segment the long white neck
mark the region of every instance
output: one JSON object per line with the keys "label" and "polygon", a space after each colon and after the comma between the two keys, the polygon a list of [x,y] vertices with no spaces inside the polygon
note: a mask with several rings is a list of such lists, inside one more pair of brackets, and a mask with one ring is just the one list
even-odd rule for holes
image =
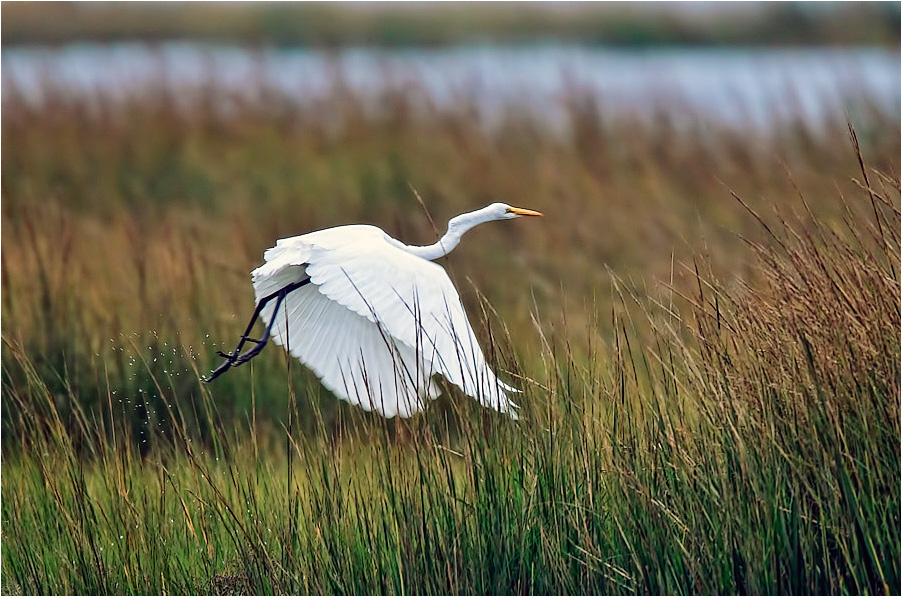
{"label": "long white neck", "polygon": [[412,254],[427,260],[435,260],[448,254],[458,245],[463,234],[474,227],[482,223],[498,219],[488,207],[479,210],[459,215],[449,220],[447,232],[435,243],[427,246],[411,246],[399,243],[399,247]]}

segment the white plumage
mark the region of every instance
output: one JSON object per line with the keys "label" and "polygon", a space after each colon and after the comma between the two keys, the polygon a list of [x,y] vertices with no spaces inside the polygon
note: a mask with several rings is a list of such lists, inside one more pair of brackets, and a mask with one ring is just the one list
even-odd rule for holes
{"label": "white plumage", "polygon": [[458,243],[462,234],[480,222],[540,213],[500,204],[494,204],[451,220],[445,237],[430,247],[411,247],[400,243],[376,227],[364,225],[341,226],[276,241],[277,245],[265,252],[265,263],[251,273],[258,303],[309,276],[310,282],[285,294],[281,303],[272,301],[264,305],[259,314],[270,327],[271,338],[308,366],[329,390],[345,400],[388,417],[413,415],[440,393],[433,376],[439,374],[484,405],[516,418],[516,407],[507,394],[518,391],[499,380],[487,364],[452,281],[442,267],[429,261],[447,253]]}

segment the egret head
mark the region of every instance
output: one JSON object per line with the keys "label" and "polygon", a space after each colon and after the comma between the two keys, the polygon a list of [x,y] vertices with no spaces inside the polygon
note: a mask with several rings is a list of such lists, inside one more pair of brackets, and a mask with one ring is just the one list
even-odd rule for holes
{"label": "egret head", "polygon": [[517,218],[523,216],[543,216],[543,214],[537,211],[517,207],[513,207],[503,203],[495,203],[488,206],[484,209],[495,219],[500,220]]}
{"label": "egret head", "polygon": [[[456,216],[449,221],[449,233],[457,239],[466,231],[482,223],[498,220],[513,219],[522,216],[543,216],[540,212],[521,208],[513,207],[503,203],[493,203],[481,209]],[[445,247],[454,247],[457,243],[456,239],[453,243],[450,238],[443,238],[441,244]]]}

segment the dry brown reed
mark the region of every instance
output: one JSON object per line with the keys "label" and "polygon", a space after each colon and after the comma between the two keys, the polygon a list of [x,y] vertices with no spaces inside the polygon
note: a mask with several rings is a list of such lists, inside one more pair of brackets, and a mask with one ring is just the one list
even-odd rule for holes
{"label": "dry brown reed", "polygon": [[[3,101],[3,496],[4,570],[26,591],[74,593],[240,591],[271,593],[899,593],[900,349],[899,120],[875,113],[876,124],[854,144],[843,122],[817,132],[801,126],[767,136],[715,128],[697,115],[681,115],[686,127],[597,112],[582,96],[569,97],[572,134],[562,136],[513,113],[499,130],[481,129],[466,110],[439,110],[391,93],[375,115],[340,89],[329,106],[295,106],[272,96],[219,115],[213,89],[177,101],[162,89],[122,105],[78,102],[56,94],[40,109],[13,95]],[[453,396],[406,424],[408,441],[391,425],[338,404],[274,349],[211,388],[198,384],[217,346],[240,333],[253,302],[247,273],[276,238],[347,222],[373,222],[406,242],[429,243],[435,234],[410,188],[417,190],[436,221],[497,199],[545,211],[545,220],[482,227],[446,262],[493,361],[524,390],[522,420],[517,425]]]}

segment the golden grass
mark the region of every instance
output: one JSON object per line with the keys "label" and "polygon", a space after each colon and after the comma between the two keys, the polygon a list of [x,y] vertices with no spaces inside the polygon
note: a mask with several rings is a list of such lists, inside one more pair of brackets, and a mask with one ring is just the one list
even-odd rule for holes
{"label": "golden grass", "polygon": [[[685,131],[626,117],[597,120],[578,97],[571,98],[573,136],[555,136],[540,123],[514,115],[498,132],[478,128],[465,111],[415,110],[402,94],[388,95],[382,116],[372,116],[340,91],[329,108],[293,108],[273,97],[224,117],[210,109],[215,90],[177,106],[163,93],[125,105],[84,105],[59,96],[39,111],[12,97],[3,107],[3,570],[24,592],[119,593],[898,593],[900,589],[900,258],[899,121],[878,114],[857,145],[842,122],[817,132],[799,126],[772,137],[715,129],[689,113]],[[488,225],[473,231],[446,264],[501,375],[523,387],[523,418],[517,425],[449,392],[425,416],[389,423],[339,404],[276,347],[206,388],[196,379],[214,363],[215,343],[230,345],[254,305],[247,275],[276,238],[348,222],[372,222],[407,242],[429,243],[435,234],[413,195],[417,189],[436,221],[496,200],[542,210],[546,219]]]}

